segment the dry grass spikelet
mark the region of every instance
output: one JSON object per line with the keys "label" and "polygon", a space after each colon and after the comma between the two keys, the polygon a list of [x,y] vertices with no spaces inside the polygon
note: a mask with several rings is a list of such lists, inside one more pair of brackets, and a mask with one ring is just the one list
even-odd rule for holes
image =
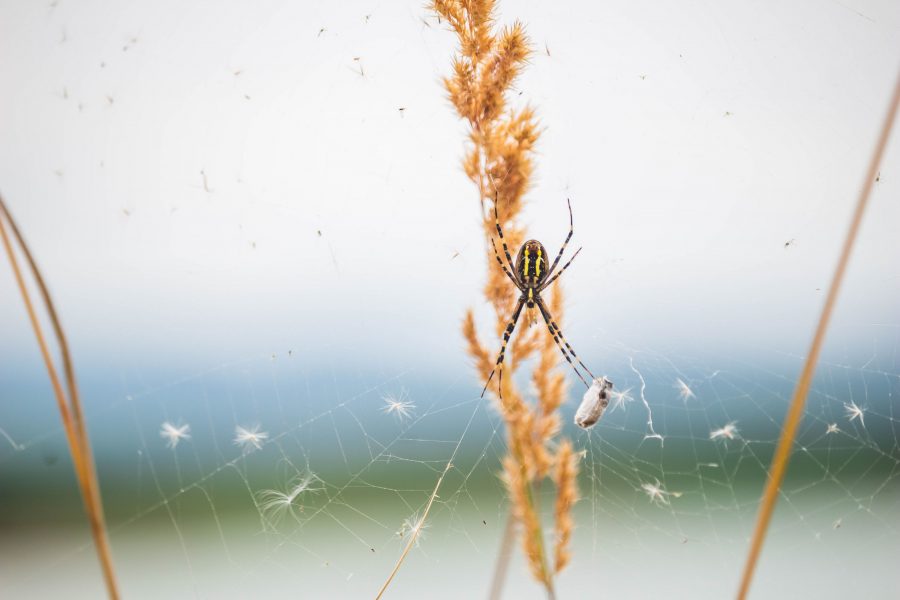
{"label": "dry grass spikelet", "polygon": [[512,502],[514,514],[523,527],[522,540],[523,550],[532,573],[536,580],[548,585],[551,580],[551,575],[546,568],[543,556],[543,539],[540,521],[534,506],[530,485],[527,477],[523,477],[521,465],[510,457],[505,457],[504,462],[503,479]]}
{"label": "dry grass spikelet", "polygon": [[536,479],[541,467],[541,459],[539,446],[535,444],[534,427],[537,418],[531,408],[526,405],[523,409],[517,430],[513,433],[521,450],[521,455],[519,459],[523,470],[530,482]]}
{"label": "dry grass spikelet", "polygon": [[511,112],[507,120],[496,124],[491,133],[486,151],[488,159],[486,166],[487,176],[494,186],[494,190],[500,200],[499,205],[501,220],[507,212],[514,217],[521,209],[521,199],[528,189],[533,169],[533,163],[530,156],[540,135],[539,125],[533,109],[528,106],[516,112]]}
{"label": "dry grass spikelet", "polygon": [[574,452],[571,442],[565,438],[561,443],[556,454],[556,466],[554,476],[554,480],[557,487],[557,495],[555,509],[555,529],[556,537],[554,553],[555,557],[555,572],[559,573],[569,562],[571,558],[570,544],[573,528],[572,507],[578,500],[577,478],[578,468],[578,457]]}
{"label": "dry grass spikelet", "polygon": [[460,41],[462,55],[471,61],[476,61],[494,44],[494,39],[491,33],[495,4],[494,0],[435,0],[432,4],[432,9],[443,18],[447,20],[456,33]]}
{"label": "dry grass spikelet", "polygon": [[478,337],[474,319],[473,311],[469,308],[466,312],[463,322],[463,335],[467,342],[467,352],[475,361],[475,365],[479,372],[484,373],[489,372],[492,362],[488,350],[482,345]]}
{"label": "dry grass spikelet", "polygon": [[[554,439],[561,429],[561,421],[558,410],[565,398],[565,377],[557,368],[560,362],[557,345],[553,337],[545,327],[538,330],[541,334],[538,342],[539,350],[538,364],[532,374],[532,382],[537,394],[539,413],[535,426],[535,435],[537,474],[541,478],[547,475],[554,459],[547,449],[550,442]],[[550,302],[551,314],[562,315],[562,293],[558,284],[553,290]]]}
{"label": "dry grass spikelet", "polygon": [[542,329],[538,327],[532,327],[531,329],[521,332],[519,336],[514,337],[510,344],[511,352],[510,365],[515,370],[519,365],[519,361],[524,357],[530,356],[538,349],[542,334]]}
{"label": "dry grass spikelet", "polygon": [[449,78],[445,78],[444,83],[449,95],[451,101],[460,115],[471,121],[475,120],[476,98],[472,85],[474,76],[474,66],[464,60],[458,59],[453,60],[453,67],[454,75]]}
{"label": "dry grass spikelet", "polygon": [[504,28],[489,58],[480,71],[478,109],[474,118],[479,122],[489,122],[497,118],[505,107],[505,93],[521,72],[530,54],[527,38],[521,23],[516,23],[511,27]]}

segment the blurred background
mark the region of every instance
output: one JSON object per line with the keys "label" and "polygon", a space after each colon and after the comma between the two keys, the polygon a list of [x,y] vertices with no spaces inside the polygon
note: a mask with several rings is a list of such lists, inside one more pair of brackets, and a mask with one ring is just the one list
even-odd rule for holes
{"label": "blurred background", "polygon": [[[466,132],[441,87],[457,40],[420,2],[43,2],[3,1],[0,13],[0,189],[49,282],[74,354],[108,519],[114,557],[124,597],[372,597],[386,578],[448,460],[453,462],[422,537],[391,587],[391,597],[478,597],[486,594],[508,509],[497,474],[504,449],[502,421],[481,392],[459,332],[464,311],[473,307],[485,333],[492,317],[481,293],[487,266],[476,191],[460,167]],[[900,63],[900,4],[849,0],[840,2],[502,2],[500,22],[524,21],[535,51],[513,103],[534,105],[543,124],[535,180],[523,217],[529,233],[555,252],[567,233],[566,197],[573,203],[577,259],[562,280],[567,296],[565,334],[593,371],[607,374],[626,395],[592,431],[568,430],[583,457],[573,563],[558,580],[559,597],[725,597],[735,592],[768,465]],[[831,328],[753,591],[757,597],[893,597],[900,582],[891,560],[900,550],[900,384],[899,143],[889,145]],[[0,589],[8,597],[103,597],[103,586],[54,398],[6,258],[0,275]],[[507,597],[543,597],[517,557],[506,585]],[[280,513],[264,503],[312,475],[311,484]],[[570,423],[582,391],[572,384],[564,418]],[[259,446],[238,439],[237,427],[263,434]],[[409,403],[408,416],[384,410],[397,401]]]}

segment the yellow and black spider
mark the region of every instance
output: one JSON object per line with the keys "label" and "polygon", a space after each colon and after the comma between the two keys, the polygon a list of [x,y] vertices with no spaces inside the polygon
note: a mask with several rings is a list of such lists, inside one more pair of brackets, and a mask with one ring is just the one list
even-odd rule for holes
{"label": "yellow and black spider", "polygon": [[561,352],[583,383],[590,389],[590,386],[573,362],[573,357],[591,378],[596,379],[590,371],[577,356],[572,348],[566,340],[542,299],[540,294],[552,284],[570,265],[581,249],[580,247],[558,273],[554,272],[574,232],[571,204],[567,199],[570,218],[570,230],[558,254],[552,264],[547,268],[547,255],[545,247],[536,240],[529,240],[523,243],[518,253],[514,267],[500,224],[495,200],[494,209],[496,230],[501,241],[507,264],[503,262],[491,235],[491,243],[498,263],[503,271],[520,291],[521,295],[516,304],[511,318],[505,329],[501,349],[494,368],[489,376],[482,392],[482,398],[495,372],[499,370],[498,381],[498,389],[502,399],[502,369],[507,344],[514,330],[523,307],[538,308],[553,338]]}

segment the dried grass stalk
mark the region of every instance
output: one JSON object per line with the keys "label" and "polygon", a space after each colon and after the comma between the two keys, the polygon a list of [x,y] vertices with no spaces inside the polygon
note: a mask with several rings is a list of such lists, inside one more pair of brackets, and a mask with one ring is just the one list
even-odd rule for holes
{"label": "dried grass stalk", "polygon": [[900,75],[897,76],[884,120],[863,181],[826,297],[803,368],[797,382],[768,473],[767,483],[762,497],[755,527],[737,596],[739,600],[743,600],[747,597],[756,566],[787,468],[809,390],[834,307],[838,297],[852,250],[854,246],[877,174],[900,107]]}
{"label": "dried grass stalk", "polygon": [[555,572],[560,572],[569,562],[571,558],[570,544],[574,523],[571,515],[572,507],[578,499],[577,477],[578,471],[578,458],[569,440],[564,440],[560,445],[556,455],[556,464],[554,479],[557,489],[557,495],[555,509]]}
{"label": "dried grass stalk", "polygon": [[[533,153],[541,131],[532,107],[510,108],[507,101],[514,82],[528,64],[531,48],[522,23],[500,28],[495,25],[495,2],[488,0],[433,0],[432,10],[454,30],[459,44],[450,75],[443,79],[451,104],[469,126],[469,144],[462,162],[464,171],[478,189],[482,221],[486,242],[493,232],[495,206],[509,247],[516,250],[525,239],[525,230],[516,223],[534,170]],[[561,423],[558,410],[565,397],[565,380],[555,342],[544,327],[528,328],[533,316],[525,314],[507,350],[505,373],[500,382],[502,395],[492,390],[506,426],[508,453],[503,462],[503,477],[512,505],[512,512],[521,532],[521,546],[533,575],[553,597],[553,577],[568,561],[568,546],[572,530],[571,507],[577,497],[575,479],[577,473],[569,441],[558,440]],[[489,241],[485,246],[488,274],[483,294],[494,310],[496,339],[500,338],[519,294],[496,264]],[[556,522],[564,527],[557,530],[556,561],[552,567],[543,536],[538,490],[555,465],[558,494]],[[486,346],[479,337],[471,309],[464,316],[462,331],[482,384],[494,366],[496,342]],[[528,403],[513,382],[513,373],[537,353],[537,361],[531,376],[537,401]],[[559,322],[563,312],[563,295],[557,284],[550,299],[551,309]],[[498,573],[506,567],[498,560]],[[566,467],[560,467],[560,452]]]}
{"label": "dried grass stalk", "polygon": [[[1,197],[0,198],[0,236],[14,273],[19,288],[48,373],[63,423],[74,466],[108,593],[110,598],[117,599],[119,595],[110,549],[98,481],[74,372],[74,368],[65,334],[44,280],[24,239]],[[37,285],[56,337],[63,363],[67,394],[63,390],[57,370],[52,359],[13,248],[4,224],[4,219],[9,226]]]}

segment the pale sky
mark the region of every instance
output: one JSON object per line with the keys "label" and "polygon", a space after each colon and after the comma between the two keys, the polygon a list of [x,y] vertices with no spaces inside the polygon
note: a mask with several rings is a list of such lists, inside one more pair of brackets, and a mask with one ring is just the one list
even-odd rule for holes
{"label": "pale sky", "polygon": [[[480,293],[486,270],[475,189],[459,168],[466,131],[446,100],[440,78],[449,71],[455,37],[425,11],[421,2],[69,2],[6,1],[0,5],[0,188],[49,279],[75,350],[91,365],[123,355],[164,363],[190,358],[201,363],[307,345],[359,366],[382,353],[431,363],[462,354],[458,323],[471,305],[486,325],[489,313]],[[900,62],[900,5],[896,2],[501,2],[500,23],[523,19],[537,49],[515,99],[535,106],[543,125],[534,184],[523,217],[530,234],[555,252],[567,232],[566,196],[572,199],[576,231],[570,249],[585,247],[563,279],[568,295],[565,331],[582,356],[613,340],[633,347],[660,344],[726,351],[741,344],[801,353],[810,337]],[[900,322],[900,202],[900,143],[895,135],[883,164],[835,321],[834,342],[866,349],[879,335],[897,339]],[[8,364],[36,361],[36,352],[6,259],[0,269],[0,355]]]}

